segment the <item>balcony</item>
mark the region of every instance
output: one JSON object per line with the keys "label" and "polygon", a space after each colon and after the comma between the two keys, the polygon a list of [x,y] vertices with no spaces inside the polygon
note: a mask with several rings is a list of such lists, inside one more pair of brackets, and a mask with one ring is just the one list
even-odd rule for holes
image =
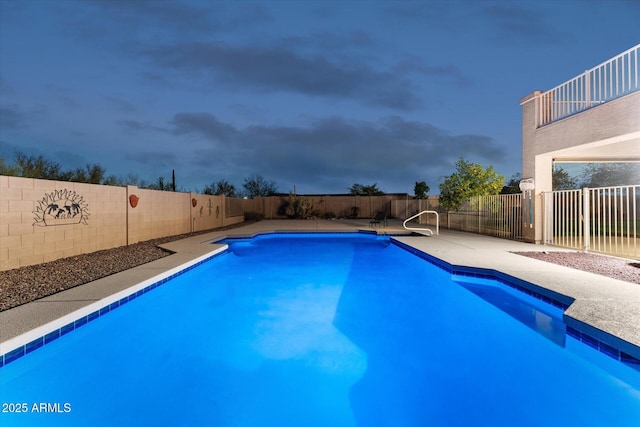
{"label": "balcony", "polygon": [[540,127],[637,91],[640,89],[639,64],[640,43],[630,49],[568,81],[548,91],[536,94],[539,99],[537,117],[537,126]]}

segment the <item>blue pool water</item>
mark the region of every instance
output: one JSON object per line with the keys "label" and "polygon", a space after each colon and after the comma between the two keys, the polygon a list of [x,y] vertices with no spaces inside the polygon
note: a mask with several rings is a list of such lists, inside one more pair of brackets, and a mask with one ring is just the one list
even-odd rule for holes
{"label": "blue pool water", "polygon": [[[269,235],[230,243],[230,250],[56,340],[0,368],[0,426],[27,425],[94,426],[103,425],[316,426],[605,426],[628,426],[640,420],[640,372],[566,336],[560,310],[490,279],[455,276],[408,252],[383,237],[352,235]],[[16,413],[12,405],[26,404],[26,412]]]}

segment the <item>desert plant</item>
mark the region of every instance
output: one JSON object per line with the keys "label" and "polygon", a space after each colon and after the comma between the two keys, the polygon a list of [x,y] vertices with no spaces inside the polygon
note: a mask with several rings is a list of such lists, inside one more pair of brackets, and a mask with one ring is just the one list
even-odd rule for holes
{"label": "desert plant", "polygon": [[335,213],[331,211],[328,211],[323,214],[324,219],[334,219],[336,218],[336,214]]}
{"label": "desert plant", "polygon": [[303,219],[308,218],[313,215],[313,203],[310,199],[298,196],[290,192],[288,199],[285,203],[284,210],[285,214],[290,218],[294,218]]}

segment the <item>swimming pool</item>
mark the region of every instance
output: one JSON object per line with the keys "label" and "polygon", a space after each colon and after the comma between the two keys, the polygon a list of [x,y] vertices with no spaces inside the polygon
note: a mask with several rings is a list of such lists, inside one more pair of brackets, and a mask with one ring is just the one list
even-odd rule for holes
{"label": "swimming pool", "polygon": [[412,254],[388,238],[365,234],[269,234],[250,239],[228,240],[228,250],[52,342],[0,368],[0,425],[175,425],[302,426],[551,425],[627,425],[640,418],[640,374],[635,370],[582,344],[564,332],[561,309],[535,299],[497,281],[471,275],[452,274]]}

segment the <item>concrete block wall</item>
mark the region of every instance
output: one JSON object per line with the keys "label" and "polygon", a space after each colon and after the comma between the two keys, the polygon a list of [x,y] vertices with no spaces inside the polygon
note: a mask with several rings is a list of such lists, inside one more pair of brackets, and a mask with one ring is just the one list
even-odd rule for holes
{"label": "concrete block wall", "polygon": [[161,237],[188,233],[192,231],[190,221],[191,214],[190,207],[190,193],[181,193],[143,189],[133,186],[127,186],[127,190],[128,244],[135,243]]}
{"label": "concrete block wall", "polygon": [[191,214],[193,231],[199,231],[222,227],[235,224],[244,221],[244,215],[237,215],[233,217],[226,217],[226,203],[230,200],[222,196],[207,195],[191,193]]}
{"label": "concrete block wall", "polygon": [[221,196],[211,196],[192,193],[180,193],[141,189],[135,186],[118,187],[4,176],[0,176],[0,271],[47,262],[62,258],[126,245],[157,238],[211,229],[242,222],[245,216],[225,217],[225,204],[228,200]]}
{"label": "concrete block wall", "polygon": [[[535,193],[532,198],[534,217],[533,228],[527,223],[522,225],[525,241],[542,243],[543,235],[543,193],[552,191],[552,178],[553,162],[574,161],[590,162],[607,161],[637,161],[640,157],[640,92],[635,92],[549,124],[539,128],[540,92],[535,92],[521,100],[522,112],[522,178],[535,178]],[[637,182],[633,178],[629,184]]]}
{"label": "concrete block wall", "polygon": [[[391,214],[391,201],[400,199],[404,200],[406,195],[389,194],[391,195],[371,196],[333,195],[298,195],[299,198],[304,198],[310,200],[313,205],[313,211],[322,218],[328,212],[332,212],[339,218],[352,216],[353,208],[357,208],[359,218],[372,218],[376,212],[381,211]],[[268,197],[258,197],[249,201],[250,205],[246,206],[245,210],[263,214],[265,218],[269,219],[286,218],[282,211],[281,207],[288,202],[288,196],[272,196]]]}
{"label": "concrete block wall", "polygon": [[0,270],[4,270],[46,262],[61,258],[124,245],[126,244],[126,188],[114,187],[13,177],[0,176]]}

